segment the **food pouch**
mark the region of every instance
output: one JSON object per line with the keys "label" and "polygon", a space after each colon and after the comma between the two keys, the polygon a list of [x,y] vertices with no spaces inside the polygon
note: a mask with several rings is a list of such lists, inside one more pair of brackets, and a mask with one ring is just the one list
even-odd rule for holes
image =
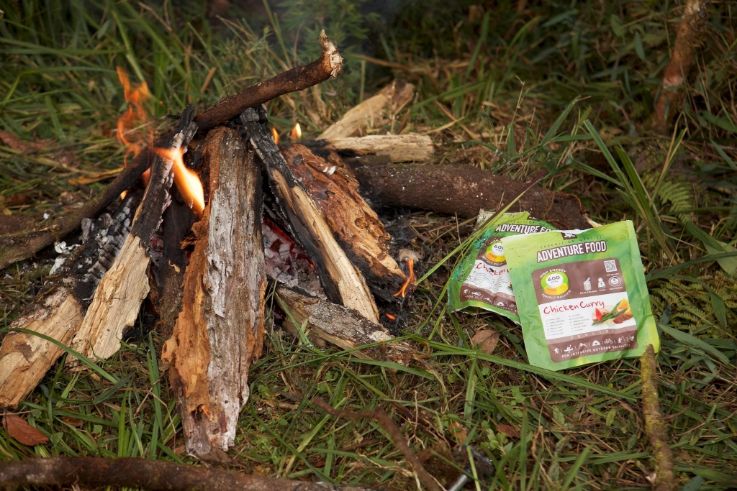
{"label": "food pouch", "polygon": [[517,301],[527,354],[531,365],[558,370],[594,362],[642,355],[649,343],[659,352],[659,339],[651,308],[634,228],[631,221],[624,221],[582,231],[554,231],[525,236],[510,236],[502,240]]}
{"label": "food pouch", "polygon": [[[496,220],[489,223],[482,229],[480,237],[474,241],[466,255],[454,270],[448,287],[449,297],[449,311],[455,311],[469,307],[476,307],[497,313],[507,317],[518,323],[517,307],[511,285],[504,250],[500,239],[511,235],[535,233],[554,229],[549,223],[539,220],[530,219],[527,212],[503,214]],[[486,222],[483,212],[479,218]]]}

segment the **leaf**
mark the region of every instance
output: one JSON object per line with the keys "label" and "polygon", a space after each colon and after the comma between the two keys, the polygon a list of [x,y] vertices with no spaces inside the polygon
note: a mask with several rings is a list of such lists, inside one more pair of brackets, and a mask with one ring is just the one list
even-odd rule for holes
{"label": "leaf", "polygon": [[487,354],[492,354],[497,345],[499,338],[499,333],[489,329],[478,329],[472,337],[471,340],[471,344]]}
{"label": "leaf", "polygon": [[7,431],[8,435],[20,443],[27,446],[33,446],[48,443],[48,437],[25,421],[23,418],[15,414],[4,414],[3,423],[3,428]]}
{"label": "leaf", "polygon": [[[715,254],[727,252],[737,252],[737,249],[726,243],[718,240],[708,234],[688,219],[682,219],[682,222],[687,231],[694,237],[702,242],[707,251],[711,254]],[[717,259],[718,265],[728,274],[732,276],[737,275],[737,257],[726,257],[721,259]]]}
{"label": "leaf", "polygon": [[497,432],[502,433],[511,438],[519,439],[520,435],[520,430],[511,425],[503,423],[498,423],[496,427]]}
{"label": "leaf", "polygon": [[698,349],[710,355],[717,360],[727,365],[730,365],[729,358],[723,353],[716,348],[704,341],[688,333],[662,324],[658,324],[661,330],[682,344]]}

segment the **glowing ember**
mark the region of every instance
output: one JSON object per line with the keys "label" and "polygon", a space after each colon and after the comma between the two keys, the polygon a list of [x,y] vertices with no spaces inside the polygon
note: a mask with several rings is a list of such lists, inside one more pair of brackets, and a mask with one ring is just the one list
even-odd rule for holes
{"label": "glowing ember", "polygon": [[155,153],[163,159],[173,161],[172,170],[174,177],[174,182],[188,206],[199,216],[204,211],[204,194],[203,187],[198,175],[184,164],[183,157],[185,150],[178,148],[156,148]]}
{"label": "glowing ember", "polygon": [[302,136],[302,132],[301,127],[299,123],[296,123],[294,127],[291,129],[290,134],[290,138],[292,141],[296,141],[300,140]]}
{"label": "glowing ember", "polygon": [[275,127],[272,127],[271,129],[273,141],[278,145],[280,141],[280,137],[278,132]]}
{"label": "glowing ember", "polygon": [[147,124],[149,119],[143,104],[151,95],[145,82],[133,87],[124,69],[120,67],[115,67],[120,82],[123,87],[125,100],[129,103],[125,113],[118,119],[116,137],[125,148],[125,160],[126,166],[130,155],[134,157],[138,155],[146,145],[150,145],[153,140],[153,129]]}

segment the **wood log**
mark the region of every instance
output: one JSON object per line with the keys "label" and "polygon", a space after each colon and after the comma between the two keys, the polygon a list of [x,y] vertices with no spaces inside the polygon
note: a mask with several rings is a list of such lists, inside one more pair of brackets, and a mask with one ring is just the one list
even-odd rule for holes
{"label": "wood log", "polygon": [[[381,325],[370,321],[355,311],[334,303],[285,286],[277,286],[276,298],[280,307],[287,315],[286,328],[298,338],[300,329],[307,328],[309,338],[317,344],[326,342],[347,350],[355,351],[355,355],[359,357],[390,360],[407,365],[415,352],[407,343],[393,341],[394,337]],[[381,343],[378,347],[370,347],[358,350],[359,347]]]}
{"label": "wood log", "polygon": [[559,227],[567,229],[590,227],[578,198],[571,194],[549,190],[539,186],[530,187],[530,183],[516,180],[464,164],[438,165],[410,164],[401,165],[388,164],[357,166],[353,169],[361,185],[361,192],[374,205],[380,207],[403,207],[428,210],[441,213],[472,217],[477,215],[480,209],[499,210],[524,191],[523,196],[511,207],[510,211],[529,211],[534,217],[548,221]]}
{"label": "wood log", "polygon": [[30,311],[13,322],[10,327],[10,333],[4,337],[0,346],[0,407],[15,407],[32,391],[64,351],[61,347],[39,336],[46,336],[66,345],[78,331],[91,297],[100,278],[114,260],[128,233],[133,215],[141,196],[140,192],[132,191],[122,200],[112,216],[106,213],[93,220],[84,221],[81,246],[69,257],[50,281],[51,286],[39,294]]}
{"label": "wood log", "polygon": [[10,462],[4,461],[0,467],[0,488],[8,490],[51,487],[64,489],[133,488],[154,491],[223,490],[258,491],[371,491],[367,488],[355,487],[338,487],[322,483],[274,478],[212,467],[208,468],[185,464],[140,458],[63,457],[33,458]]}
{"label": "wood log", "polygon": [[245,88],[236,95],[222,99],[214,106],[196,116],[195,120],[199,128],[203,132],[236,117],[247,108],[256,106],[274,98],[287,93],[301,90],[331,78],[335,78],[342,69],[343,59],[335,46],[328,38],[324,31],[320,32],[320,41],[322,52],[320,58],[307,65],[293,68],[270,79]]}
{"label": "wood log", "polygon": [[352,171],[334,154],[325,159],[315,154],[303,145],[294,144],[282,147],[282,152],[290,172],[319,208],[336,239],[351,260],[362,272],[373,292],[387,301],[392,301],[392,294],[397,291],[405,280],[405,274],[391,255],[389,249],[391,238],[376,213],[360,195],[358,182]]}
{"label": "wood log", "polygon": [[[124,331],[133,324],[137,317],[141,304],[150,290],[147,274],[150,258],[148,251],[151,245],[151,240],[161,221],[163,212],[170,202],[169,189],[173,181],[171,160],[157,156],[154,160],[150,179],[145,194],[133,220],[130,231],[117,257],[98,285],[80,328],[72,340],[72,348],[91,359],[106,359],[118,351]],[[189,108],[183,114],[173,135],[159,140],[157,147],[177,150],[186,147],[196,131],[196,126],[192,122],[193,111]]]}
{"label": "wood log", "polygon": [[265,166],[273,192],[286,215],[292,229],[293,235],[315,261],[327,296],[333,301],[355,310],[371,321],[378,322],[378,310],[364,278],[360,271],[350,260],[337,241],[318,206],[291,171],[266,126],[265,120],[255,109],[247,109],[240,117],[250,144]]}
{"label": "wood log", "polygon": [[234,129],[219,128],[210,132],[204,145],[204,156],[209,165],[210,187],[210,201],[201,219],[194,226],[196,241],[184,279],[183,306],[175,325],[173,335],[164,345],[162,359],[168,365],[169,378],[179,398],[186,448],[189,453],[205,460],[218,460],[234,442],[238,415],[249,396],[248,375],[250,363],[261,354],[264,328],[264,299],[266,280],[261,232],[262,214],[261,170],[254,160],[254,155]]}
{"label": "wood log", "polygon": [[354,136],[368,129],[377,127],[387,124],[405,105],[411,101],[414,95],[414,85],[396,80],[386,86],[373,96],[366,99],[343,114],[341,118],[323,131],[317,139],[330,140]]}
{"label": "wood log", "polygon": [[371,135],[359,137],[350,137],[332,138],[324,140],[317,140],[313,143],[307,141],[305,145],[312,147],[319,147],[324,146],[350,156],[363,155],[387,155],[392,162],[423,162],[431,159],[434,154],[434,147],[430,136],[413,133],[396,135]]}

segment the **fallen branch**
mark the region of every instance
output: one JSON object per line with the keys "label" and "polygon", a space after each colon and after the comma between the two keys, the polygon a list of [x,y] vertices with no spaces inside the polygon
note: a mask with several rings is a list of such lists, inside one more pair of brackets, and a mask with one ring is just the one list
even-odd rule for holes
{"label": "fallen branch", "polygon": [[347,152],[354,155],[387,155],[392,162],[423,162],[431,159],[434,154],[434,147],[430,136],[414,133],[396,135],[372,135],[357,137],[330,138],[323,140],[318,140],[313,143],[305,143],[309,146],[325,146],[342,152]]}
{"label": "fallen branch", "polygon": [[664,72],[660,88],[660,93],[657,99],[653,116],[653,126],[662,133],[667,132],[670,120],[677,111],[682,96],[681,91],[694,61],[694,54],[701,41],[701,37],[703,33],[703,26],[707,11],[706,6],[707,0],[686,0],[684,12],[677,30],[675,42],[669,62]]}
{"label": "fallen branch", "polygon": [[399,449],[416,474],[418,479],[427,490],[434,491],[442,491],[443,487],[438,482],[424,467],[422,463],[409,446],[399,427],[394,422],[381,408],[377,408],[372,411],[355,411],[343,409],[337,409],[333,407],[319,397],[316,397],[311,401],[326,412],[334,417],[341,417],[359,422],[368,418],[376,421],[389,436],[396,448]]}
{"label": "fallen branch", "polygon": [[182,305],[172,336],[164,345],[162,359],[168,366],[169,379],[179,398],[187,452],[205,460],[220,460],[224,451],[234,444],[238,416],[249,395],[248,376],[250,364],[261,354],[264,331],[264,299],[266,280],[261,232],[262,215],[261,170],[254,160],[254,155],[234,129],[219,128],[210,132],[204,145],[203,155],[208,164],[210,180],[210,201],[201,218],[193,227],[197,239],[184,278]]}
{"label": "fallen branch", "polygon": [[269,491],[274,490],[297,491],[359,491],[368,489],[357,487],[336,487],[328,484],[273,478],[211,467],[209,468],[163,461],[137,458],[67,457],[56,457],[52,458],[34,458],[11,462],[5,461],[0,466],[0,488],[9,490],[40,486],[95,488],[111,487],[120,488],[140,488],[153,491],[204,490],[230,489],[248,491]]}
{"label": "fallen branch", "polygon": [[99,197],[89,203],[73,213],[68,213],[40,229],[27,232],[10,234],[4,236],[0,235],[0,270],[15,262],[29,258],[44,248],[59,240],[79,227],[82,220],[86,218],[94,218],[124,191],[132,187],[140,176],[150,165],[153,155],[148,150],[144,150],[133,162],[130,166],[124,168]]}
{"label": "fallen branch", "polygon": [[643,413],[645,424],[645,432],[649,439],[655,462],[655,479],[653,486],[656,491],[669,491],[677,488],[677,483],[674,477],[672,453],[667,441],[667,428],[660,410],[656,377],[657,366],[653,348],[650,344],[640,359],[641,369]]}
{"label": "fallen branch", "polygon": [[256,106],[284,94],[305,89],[328,79],[336,77],[342,68],[343,59],[335,46],[328,38],[323,30],[320,34],[320,42],[322,49],[322,54],[320,58],[307,65],[295,67],[270,79],[251,86],[244,89],[237,94],[223,99],[213,106],[195,117],[195,121],[202,132],[226,122],[242,113],[245,109]]}
{"label": "fallen branch", "polygon": [[492,211],[498,209],[523,192],[523,196],[512,207],[510,211],[530,211],[535,218],[543,219],[563,228],[589,228],[590,224],[583,213],[581,204],[577,197],[571,194],[553,191],[537,186],[530,187],[529,183],[494,174],[472,166],[459,164],[441,165],[407,164],[403,165],[379,164],[356,166],[354,170],[361,185],[361,193],[375,205],[382,207],[402,207],[422,209],[448,214],[456,214],[466,217],[476,216],[480,209]]}

